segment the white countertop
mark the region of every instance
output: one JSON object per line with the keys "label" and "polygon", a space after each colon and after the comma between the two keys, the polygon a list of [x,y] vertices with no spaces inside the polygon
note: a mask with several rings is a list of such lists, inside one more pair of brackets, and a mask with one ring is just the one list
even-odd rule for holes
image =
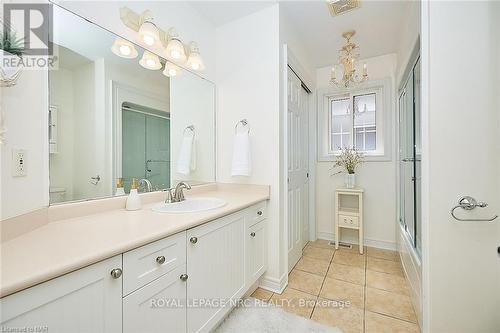
{"label": "white countertop", "polygon": [[[269,187],[254,185],[218,185],[192,195],[187,190],[186,197],[206,196],[224,199],[228,203],[221,208],[197,213],[169,214],[153,212],[151,208],[155,203],[144,204],[142,210],[134,211],[127,211],[123,208],[54,221],[2,243],[0,249],[0,298],[5,296],[127,251],[240,210],[259,202],[269,199]],[[88,202],[82,204],[89,206]]]}

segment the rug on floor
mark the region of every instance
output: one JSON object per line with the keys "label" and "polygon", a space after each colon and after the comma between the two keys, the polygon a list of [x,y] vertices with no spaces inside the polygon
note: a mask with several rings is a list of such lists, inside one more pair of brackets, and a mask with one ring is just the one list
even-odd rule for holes
{"label": "rug on floor", "polygon": [[217,333],[252,333],[256,332],[263,333],[299,332],[324,333],[342,333],[339,329],[323,325],[311,320],[285,311],[278,307],[253,298],[247,298],[251,302],[246,302],[245,306],[241,306],[235,307],[225,320],[220,325],[215,331]]}

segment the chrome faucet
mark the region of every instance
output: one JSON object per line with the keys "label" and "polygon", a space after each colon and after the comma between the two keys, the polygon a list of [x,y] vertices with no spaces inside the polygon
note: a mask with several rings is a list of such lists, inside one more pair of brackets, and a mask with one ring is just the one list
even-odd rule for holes
{"label": "chrome faucet", "polygon": [[170,188],[165,190],[166,192],[166,196],[165,203],[173,203],[180,202],[185,200],[185,197],[183,191],[184,189],[191,190],[191,186],[187,183],[182,181],[180,182],[179,182],[175,188],[176,189]]}
{"label": "chrome faucet", "polygon": [[144,184],[145,192],[151,192],[152,190],[152,185],[150,181],[148,179],[144,178],[139,181],[139,185],[140,187],[143,183]]}
{"label": "chrome faucet", "polygon": [[185,200],[185,195],[184,197],[183,189],[191,190],[191,186],[187,183],[182,181],[180,182],[179,182],[175,188],[174,198],[174,202],[180,202]]}

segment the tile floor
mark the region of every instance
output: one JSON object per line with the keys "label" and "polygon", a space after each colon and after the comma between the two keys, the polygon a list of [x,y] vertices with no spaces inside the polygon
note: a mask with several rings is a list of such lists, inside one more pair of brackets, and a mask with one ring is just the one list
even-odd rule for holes
{"label": "tile floor", "polygon": [[336,326],[345,333],[378,333],[382,332],[415,333],[420,332],[397,252],[368,247],[361,256],[356,245],[350,249],[340,248],[336,251],[325,239],[308,243],[301,258],[289,275],[289,284],[282,294],[273,293],[259,288],[251,296],[282,306],[285,310],[327,325]]}

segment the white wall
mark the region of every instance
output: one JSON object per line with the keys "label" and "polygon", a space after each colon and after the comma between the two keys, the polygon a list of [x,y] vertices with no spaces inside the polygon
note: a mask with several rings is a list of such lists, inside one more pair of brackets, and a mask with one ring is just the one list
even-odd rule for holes
{"label": "white wall", "polygon": [[[283,269],[283,257],[279,246],[283,244],[283,222],[280,217],[279,207],[280,193],[279,182],[280,172],[279,155],[280,151],[279,114],[279,11],[278,4],[265,9],[217,28],[216,32],[217,38],[216,46],[217,72],[216,78],[217,86],[217,178],[219,182],[263,184],[271,185],[271,199],[269,203],[268,233],[269,249],[269,268],[265,278],[278,283],[286,272]],[[244,118],[248,119],[251,136],[253,169],[251,177],[231,177],[231,164],[235,123]]]}
{"label": "white wall", "polygon": [[413,51],[415,45],[419,37],[421,28],[420,19],[420,1],[411,1],[408,7],[408,11],[403,22],[404,25],[401,29],[399,39],[399,45],[397,53],[398,65],[397,64],[396,78],[397,88],[399,88],[400,82]]}
{"label": "white wall", "polygon": [[469,212],[456,213],[483,218],[500,213],[500,171],[499,137],[498,73],[499,59],[498,54],[500,10],[496,2],[423,2],[422,22],[423,141],[422,162],[423,269],[424,305],[424,332],[500,332],[500,265],[496,250],[500,243],[500,223],[462,222],[455,221],[450,215],[450,210],[461,195],[469,195],[489,203],[489,207]]}
{"label": "white wall", "polygon": [[[391,161],[369,161],[362,164],[357,173],[356,183],[365,189],[364,198],[364,237],[367,245],[396,249],[396,180],[395,176],[396,160],[394,148],[395,108],[395,90],[396,61],[397,57],[394,53],[361,60],[367,63],[370,80],[390,79],[393,91],[391,104],[392,122],[385,127],[391,132],[392,144]],[[333,227],[334,219],[334,190],[338,187],[343,187],[344,180],[343,175],[331,176],[333,162],[316,162],[316,197],[317,231],[318,238],[329,239],[334,239]],[[317,88],[328,88],[331,66],[317,69]],[[352,242],[357,242],[357,235],[353,232],[342,230],[341,241]]]}
{"label": "white wall", "polygon": [[[188,72],[185,72],[171,79],[170,90],[171,128],[171,158],[172,162],[171,166],[172,182],[175,185],[178,180],[188,181],[190,184],[212,182],[215,180],[215,165],[216,161],[215,150],[215,137],[216,133],[215,120],[215,85],[211,82],[200,78]],[[179,152],[186,127],[192,125],[195,127],[194,155],[196,168],[188,175],[181,174],[177,172],[177,164]]]}
{"label": "white wall", "polygon": [[200,15],[188,2],[180,1],[129,1],[56,1],[62,6],[119,35],[132,41],[136,41],[137,33],[124,25],[120,18],[120,14],[119,9],[124,6],[128,7],[137,13],[141,13],[147,9],[152,11],[155,23],[161,28],[166,31],[171,27],[175,27],[183,42],[196,41],[200,49],[200,52],[205,63],[206,71],[200,74],[213,82],[215,75],[215,29],[210,22]]}
{"label": "white wall", "polygon": [[[1,147],[1,196],[0,215],[2,220],[34,210],[48,205],[48,126],[47,71],[24,70],[15,87],[1,88],[1,107],[7,132],[5,136],[5,142]],[[23,177],[12,177],[12,149],[26,149],[25,159],[27,176]]]}

